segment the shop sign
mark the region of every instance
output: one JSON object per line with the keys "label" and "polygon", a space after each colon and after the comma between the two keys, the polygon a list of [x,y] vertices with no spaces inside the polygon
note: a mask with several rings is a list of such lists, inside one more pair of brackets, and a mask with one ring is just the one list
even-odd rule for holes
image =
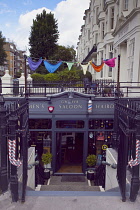
{"label": "shop sign", "polygon": [[102,145],[102,150],[107,150],[108,146],[106,145]]}

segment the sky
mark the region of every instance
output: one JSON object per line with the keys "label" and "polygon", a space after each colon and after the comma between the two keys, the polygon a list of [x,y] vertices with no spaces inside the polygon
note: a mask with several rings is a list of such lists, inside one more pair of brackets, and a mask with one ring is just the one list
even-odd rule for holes
{"label": "sky", "polygon": [[29,51],[28,39],[30,34],[30,31],[33,21],[36,17],[36,15],[41,13],[45,9],[47,13],[51,12],[54,13],[54,17],[58,22],[58,28],[60,35],[58,42],[59,45],[68,46],[72,46],[76,47],[80,33],[81,27],[84,23],[83,17],[85,10],[89,8],[89,4],[90,0],[33,0],[0,0],[0,30],[2,33],[3,37],[5,37],[7,41],[13,41],[16,45],[18,50],[24,50]]}

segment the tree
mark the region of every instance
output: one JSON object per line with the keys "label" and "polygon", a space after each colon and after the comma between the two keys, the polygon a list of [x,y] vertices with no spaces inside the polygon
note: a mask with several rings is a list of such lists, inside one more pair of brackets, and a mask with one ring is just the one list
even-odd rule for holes
{"label": "tree", "polygon": [[42,57],[43,58],[49,59],[55,53],[57,46],[57,42],[59,37],[58,26],[57,20],[54,19],[54,15],[51,13],[47,14],[45,10],[43,10],[41,14],[37,14],[36,18],[37,19],[33,20],[33,24],[31,28],[31,31],[29,39],[29,43],[30,47],[29,52],[30,50],[31,57],[38,58]]}
{"label": "tree", "polygon": [[58,60],[67,61],[74,61],[75,59],[76,51],[74,50],[74,46],[69,47],[69,46],[67,47],[59,45],[58,44],[57,49],[55,53],[51,58],[52,59],[58,61]]}
{"label": "tree", "polygon": [[4,51],[5,38],[2,37],[2,33],[0,30],[0,65],[4,65],[4,63],[6,60],[7,55],[6,54],[5,49]]}

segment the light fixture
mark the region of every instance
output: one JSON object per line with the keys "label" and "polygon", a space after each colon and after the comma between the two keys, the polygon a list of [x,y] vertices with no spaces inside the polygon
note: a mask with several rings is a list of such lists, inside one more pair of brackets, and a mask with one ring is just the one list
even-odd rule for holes
{"label": "light fixture", "polygon": [[70,92],[68,97],[70,98],[68,99],[72,99],[73,98],[73,94],[74,93]]}
{"label": "light fixture", "polygon": [[47,136],[46,140],[49,141],[51,141],[50,135],[47,135]]}
{"label": "light fixture", "polygon": [[89,134],[89,138],[93,138],[93,133],[91,131]]}

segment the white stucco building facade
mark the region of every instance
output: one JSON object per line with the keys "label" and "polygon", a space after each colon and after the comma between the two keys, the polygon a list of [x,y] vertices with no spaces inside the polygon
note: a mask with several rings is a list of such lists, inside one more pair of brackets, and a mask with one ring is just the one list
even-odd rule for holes
{"label": "white stucco building facade", "polygon": [[85,63],[92,60],[96,65],[101,65],[102,60],[111,58],[116,57],[116,65],[112,68],[104,64],[103,70],[100,72],[95,72],[91,65],[90,65],[88,69],[92,74],[92,79],[111,79],[117,81],[118,71],[118,56],[120,56],[120,82],[140,82],[140,0],[91,0],[88,8],[85,12],[84,20],[84,24],[81,28],[81,33],[77,45],[77,61],[81,63]]}

